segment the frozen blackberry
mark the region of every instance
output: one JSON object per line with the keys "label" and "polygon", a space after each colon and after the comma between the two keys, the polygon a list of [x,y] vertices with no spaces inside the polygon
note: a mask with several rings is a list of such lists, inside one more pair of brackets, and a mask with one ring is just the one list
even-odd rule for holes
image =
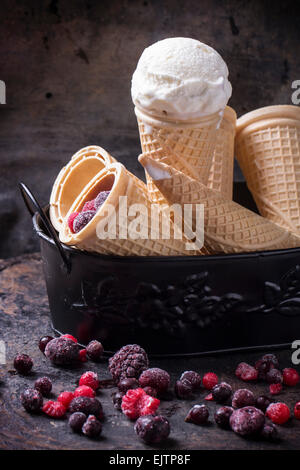
{"label": "frozen blackberry", "polygon": [[41,411],[43,404],[43,398],[41,393],[38,390],[29,388],[22,392],[21,397],[21,402],[26,411],[33,413],[37,413]]}
{"label": "frozen blackberry", "polygon": [[71,427],[74,432],[80,433],[83,425],[87,419],[86,415],[84,413],[80,412],[74,412],[74,413],[70,415],[69,420],[68,422],[70,427]]}
{"label": "frozen blackberry", "polygon": [[54,339],[52,336],[43,336],[39,341],[39,348],[42,353],[44,353],[46,346],[50,341]]}
{"label": "frozen blackberry", "polygon": [[138,345],[134,344],[130,344],[122,347],[113,357],[109,359],[109,370],[116,384],[123,380],[123,379],[133,377],[138,379],[142,372],[148,368],[149,363],[147,355],[143,348]]}
{"label": "frozen blackberry", "polygon": [[160,415],[156,416],[148,415],[146,416],[141,416],[136,422],[134,429],[139,438],[148,444],[157,444],[167,439],[170,433],[170,425],[168,419]]}
{"label": "frozen blackberry", "polygon": [[126,393],[129,389],[135,389],[139,387],[139,383],[137,379],[135,378],[125,378],[118,383],[118,387],[119,391]]}
{"label": "frozen blackberry", "polygon": [[158,394],[157,393],[156,389],[155,389],[152,387],[146,386],[148,387],[144,387],[143,389],[146,394],[151,396],[153,397],[157,397]]}
{"label": "frozen blackberry", "polygon": [[232,388],[229,384],[225,382],[221,382],[213,387],[212,392],[213,399],[218,403],[226,403],[229,398],[231,397],[232,393]]}
{"label": "frozen blackberry", "polygon": [[60,337],[52,340],[46,345],[45,352],[46,357],[51,360],[51,362],[57,365],[70,365],[79,362],[79,351],[80,349],[77,343],[72,340],[67,338]]}
{"label": "frozen blackberry", "polygon": [[88,397],[84,396],[80,396],[73,399],[69,405],[69,409],[70,413],[81,412],[85,414],[86,416],[91,415],[95,415],[98,419],[102,419],[103,417],[103,410],[100,401],[95,398]]}
{"label": "frozen blackberry", "polygon": [[269,384],[282,384],[283,380],[283,376],[280,370],[273,368],[274,369],[270,369],[266,374],[266,379]]}
{"label": "frozen blackberry", "polygon": [[232,400],[232,404],[233,408],[241,408],[247,406],[254,406],[255,404],[255,399],[254,395],[250,390],[246,389],[238,389],[234,394]]}
{"label": "frozen blackberry", "polygon": [[183,372],[180,378],[181,382],[182,380],[186,380],[190,382],[192,386],[194,391],[196,391],[200,389],[201,387],[201,377],[197,372],[193,371],[186,371],[184,372]]}
{"label": "frozen blackberry", "polygon": [[255,367],[258,372],[258,378],[259,378],[265,381],[267,372],[274,368],[278,368],[279,364],[277,357],[273,354],[266,354],[260,359],[255,363]]}
{"label": "frozen blackberry", "polygon": [[259,396],[256,400],[255,406],[259,409],[265,413],[266,410],[272,401],[269,397],[262,395],[263,396]]}
{"label": "frozen blackberry", "polygon": [[234,410],[232,407],[228,406],[222,406],[215,412],[214,416],[216,424],[220,427],[225,429],[230,427],[229,421],[232,414]]}
{"label": "frozen blackberry", "polygon": [[263,427],[260,436],[266,440],[273,442],[279,440],[280,436],[279,435],[278,427],[272,423],[265,423],[264,427]]}
{"label": "frozen blackberry", "polygon": [[262,411],[252,406],[247,406],[233,411],[233,412],[230,418],[230,425],[233,431],[238,434],[242,436],[248,436],[253,435],[259,433],[262,429],[265,423],[265,417]]}
{"label": "frozen blackberry", "polygon": [[93,340],[86,346],[87,355],[91,360],[95,362],[99,362],[101,359],[102,358],[104,349],[102,345],[99,341],[95,340]]}
{"label": "frozen blackberry", "polygon": [[109,195],[110,193],[110,191],[101,191],[97,196],[95,199],[94,204],[95,209],[98,210],[105,201]]}
{"label": "frozen blackberry", "polygon": [[122,400],[125,393],[119,391],[117,392],[112,393],[112,399],[115,410],[116,408],[119,411],[121,411]]}
{"label": "frozen blackberry", "polygon": [[96,213],[96,211],[90,210],[79,213],[77,216],[76,216],[73,222],[73,229],[74,233],[78,233],[80,231],[89,223]]}
{"label": "frozen blackberry", "polygon": [[184,399],[192,397],[193,393],[193,388],[192,384],[188,381],[184,380],[180,380],[176,381],[174,390],[177,397],[181,399]]}
{"label": "frozen blackberry", "polygon": [[14,367],[17,371],[18,372],[23,375],[27,375],[31,370],[33,366],[33,362],[31,358],[26,354],[19,354],[15,357],[14,362]]}
{"label": "frozen blackberry", "polygon": [[190,410],[188,414],[185,419],[186,422],[190,422],[195,424],[198,425],[206,424],[208,420],[209,415],[209,411],[206,405],[194,405]]}
{"label": "frozen blackberry", "polygon": [[51,381],[47,376],[40,378],[35,381],[35,384],[34,388],[40,392],[43,396],[47,397],[51,393],[52,387],[52,383]]}
{"label": "frozen blackberry", "polygon": [[143,372],[139,378],[139,383],[142,388],[147,387],[151,387],[155,389],[159,395],[165,393],[168,389],[170,382],[170,375],[166,371],[159,368],[149,368]]}
{"label": "frozen blackberry", "polygon": [[99,437],[102,431],[102,425],[98,419],[93,415],[89,415],[87,419],[83,425],[82,430],[83,434],[89,437],[94,438]]}

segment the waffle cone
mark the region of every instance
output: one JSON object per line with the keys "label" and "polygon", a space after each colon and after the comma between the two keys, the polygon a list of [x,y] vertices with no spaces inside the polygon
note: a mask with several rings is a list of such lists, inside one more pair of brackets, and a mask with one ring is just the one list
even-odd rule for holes
{"label": "waffle cone", "polygon": [[216,135],[216,144],[209,174],[207,186],[211,189],[218,191],[227,199],[232,199],[233,193],[233,175],[234,153],[234,141],[236,129],[236,113],[231,107],[226,106],[221,123]]}
{"label": "waffle cone", "polygon": [[81,191],[86,185],[98,172],[111,163],[115,162],[114,158],[102,148],[98,146],[88,146],[75,153],[67,165],[62,168],[54,183],[50,198],[50,215],[51,221],[56,230],[60,231],[64,219],[69,209],[76,198]]}
{"label": "waffle cone", "polygon": [[[176,239],[172,235],[170,239],[163,239],[161,225],[151,233],[155,236],[149,237],[151,222],[151,201],[148,194],[147,187],[143,182],[133,175],[119,162],[109,165],[97,174],[84,188],[71,206],[60,232],[60,240],[67,245],[73,245],[80,249],[104,254],[126,256],[151,256],[190,255],[194,253],[187,250],[185,241]],[[73,212],[81,210],[85,202],[94,198],[99,192],[106,190],[110,190],[109,196],[90,222],[78,233],[72,233],[67,222],[69,215]],[[132,218],[122,216],[120,196],[126,196],[128,209],[133,204],[142,204],[148,212],[139,219],[139,228],[135,231],[131,224]],[[109,204],[115,209],[116,232],[113,238],[99,238],[99,229],[107,227],[109,223],[114,221],[113,215],[108,215]],[[136,232],[140,232],[146,227],[146,238],[136,237]]]}
{"label": "waffle cone", "polygon": [[254,198],[261,215],[284,228],[300,235],[300,108],[292,105],[282,105],[262,108],[247,114],[238,119],[237,123],[236,144],[236,155],[247,182],[248,187]]}
{"label": "waffle cone", "polygon": [[[300,239],[264,218],[239,205],[231,200],[226,199],[218,192],[208,188],[203,184],[163,163],[152,160],[148,157],[141,156],[139,160],[153,178],[156,185],[170,204],[204,204],[204,229],[205,233],[204,246],[210,251],[217,253],[233,253],[290,248],[300,246]],[[194,211],[193,226],[196,221],[196,216]]]}

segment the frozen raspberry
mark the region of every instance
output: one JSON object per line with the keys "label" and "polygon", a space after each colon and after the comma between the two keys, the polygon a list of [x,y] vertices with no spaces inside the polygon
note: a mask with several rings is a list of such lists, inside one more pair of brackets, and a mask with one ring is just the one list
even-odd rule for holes
{"label": "frozen raspberry", "polygon": [[276,395],[280,393],[282,390],[282,385],[281,383],[278,383],[274,384],[270,384],[269,386],[269,390],[272,395]]}
{"label": "frozen raspberry", "polygon": [[298,373],[295,369],[291,368],[285,368],[283,371],[283,383],[288,386],[294,386],[299,382],[300,378],[300,377]]}
{"label": "frozen raspberry", "polygon": [[214,401],[214,399],[212,393],[209,393],[204,399],[207,401]]}
{"label": "frozen raspberry", "polygon": [[96,212],[94,211],[89,210],[89,211],[82,212],[77,215],[73,222],[73,229],[74,233],[78,233],[80,231],[91,221],[94,216]]}
{"label": "frozen raspberry", "polygon": [[136,389],[127,391],[122,400],[122,406],[121,404],[122,411],[128,418],[134,420],[141,416],[155,413],[161,401],[157,399],[146,394],[142,388]]}
{"label": "frozen raspberry", "polygon": [[139,383],[141,387],[145,387],[149,386],[153,388],[157,391],[158,395],[165,393],[168,389],[170,382],[170,375],[166,371],[159,368],[149,368],[143,372],[139,378]]}
{"label": "frozen raspberry", "polygon": [[193,388],[192,384],[188,381],[182,380],[177,380],[175,384],[174,390],[177,397],[177,398],[184,399],[192,397],[193,393]]}
{"label": "frozen raspberry", "polygon": [[299,420],[300,418],[300,402],[297,402],[294,407],[294,414],[295,418]]}
{"label": "frozen raspberry", "polygon": [[238,389],[234,394],[232,400],[232,407],[235,408],[242,408],[246,406],[254,406],[255,404],[255,400],[254,395],[250,390],[246,389]]}
{"label": "frozen raspberry", "polygon": [[112,399],[115,410],[116,409],[120,411],[121,411],[122,400],[125,393],[119,391],[117,392],[112,393]]}
{"label": "frozen raspberry", "polygon": [[96,391],[99,387],[100,382],[99,381],[98,376],[95,372],[91,371],[86,371],[81,377],[79,381],[79,386],[81,386],[85,385],[92,388],[92,389]]}
{"label": "frozen raspberry", "polygon": [[216,411],[214,415],[215,421],[218,426],[222,428],[229,428],[229,423],[230,417],[234,411],[232,407],[226,406],[222,406]]}
{"label": "frozen raspberry", "polygon": [[283,424],[289,420],[290,416],[290,411],[287,405],[283,403],[277,402],[279,403],[271,403],[268,407],[266,411],[266,415],[273,423],[278,424]]}
{"label": "frozen raspberry", "polygon": [[39,341],[39,348],[42,353],[44,353],[46,346],[50,341],[54,339],[52,336],[43,336]]}
{"label": "frozen raspberry", "polygon": [[233,431],[238,434],[243,436],[247,436],[255,434],[260,432],[264,425],[265,421],[264,415],[262,411],[252,406],[247,406],[233,411],[233,412],[230,418],[230,425]]}
{"label": "frozen raspberry", "polygon": [[259,396],[256,400],[255,406],[259,409],[265,413],[265,412],[267,408],[270,404],[271,403],[271,399],[269,397],[262,395],[263,396]]}
{"label": "frozen raspberry", "polygon": [[99,419],[103,419],[103,410],[100,401],[95,398],[88,397],[84,396],[79,396],[81,397],[76,397],[72,400],[70,404],[69,409],[71,413],[77,412],[81,412],[85,414],[87,416],[91,414],[96,416],[98,420]]}
{"label": "frozen raspberry", "polygon": [[101,191],[97,196],[95,200],[94,206],[97,211],[105,201],[109,195],[110,193],[110,191]]}
{"label": "frozen raspberry", "polygon": [[68,421],[69,425],[73,431],[79,433],[82,431],[82,427],[85,422],[87,418],[85,414],[80,412],[76,412],[72,414],[71,414]]}
{"label": "frozen raspberry", "polygon": [[67,409],[68,409],[71,402],[74,398],[74,393],[69,391],[64,391],[58,396],[57,401],[58,401],[63,404],[63,406]]}
{"label": "frozen raspberry", "polygon": [[147,395],[149,395],[153,397],[157,397],[157,393],[156,389],[155,389],[151,387],[147,386],[148,387],[144,387],[143,389]]}
{"label": "frozen raspberry", "polygon": [[72,233],[75,233],[74,228],[74,221],[79,214],[79,212],[73,212],[73,214],[72,212],[68,218],[68,226]]}
{"label": "frozen raspberry", "polygon": [[279,369],[272,368],[274,369],[270,369],[266,374],[266,379],[269,384],[281,384],[283,381],[283,377],[281,371],[277,370]]}
{"label": "frozen raspberry", "polygon": [[66,409],[61,402],[55,401],[49,400],[49,401],[45,403],[42,409],[45,414],[53,418],[55,418],[59,419],[65,416],[66,412]]}
{"label": "frozen raspberry", "polygon": [[157,444],[167,439],[170,433],[170,425],[168,420],[164,416],[158,415],[156,416],[143,416],[139,418],[135,424],[134,429],[139,438],[148,444]]}
{"label": "frozen raspberry", "polygon": [[82,430],[83,434],[89,437],[94,438],[99,437],[102,431],[102,425],[98,419],[93,415],[89,415],[82,428]]}
{"label": "frozen raspberry", "polygon": [[82,212],[89,211],[94,211],[96,210],[95,205],[95,199],[88,201],[84,204],[84,205],[82,209]]}
{"label": "frozen raspberry", "polygon": [[104,349],[102,345],[99,341],[95,340],[92,340],[88,345],[86,349],[87,351],[87,355],[89,358],[90,359],[95,362],[99,362],[101,360],[103,353]]}
{"label": "frozen raspberry", "polygon": [[121,380],[125,378],[133,377],[138,379],[142,372],[148,368],[149,363],[147,355],[145,351],[139,345],[133,344],[131,345],[127,345],[121,348],[113,357],[109,359],[109,370],[116,384]]}
{"label": "frozen raspberry", "polygon": [[241,363],[236,367],[235,375],[239,378],[244,381],[249,381],[256,380],[258,377],[258,372],[255,368],[248,364],[244,362]]}
{"label": "frozen raspberry", "polygon": [[52,384],[51,380],[47,377],[43,377],[36,380],[34,388],[39,391],[40,391],[41,394],[46,397],[51,393],[52,388]]}
{"label": "frozen raspberry", "polygon": [[134,389],[139,388],[139,383],[137,379],[135,378],[125,378],[118,383],[118,387],[119,391],[126,393],[129,389]]}
{"label": "frozen raspberry", "polygon": [[181,382],[182,380],[186,380],[190,382],[192,386],[194,391],[196,391],[200,389],[201,387],[201,377],[197,372],[193,371],[184,371],[180,378]]}
{"label": "frozen raspberry", "polygon": [[65,334],[60,336],[62,337],[60,338],[66,338],[71,340],[75,342],[76,344],[78,341],[73,335],[69,334]]}
{"label": "frozen raspberry", "polygon": [[87,350],[85,349],[81,349],[79,352],[79,361],[83,363],[87,362]]}
{"label": "frozen raspberry", "polygon": [[22,392],[21,397],[21,402],[26,411],[33,413],[39,413],[43,405],[43,399],[42,395],[38,390],[34,389],[29,389],[29,388]]}
{"label": "frozen raspberry", "polygon": [[95,391],[90,387],[86,385],[82,385],[82,386],[77,387],[74,392],[74,397],[78,397],[82,396],[94,398],[95,396]]}
{"label": "frozen raspberry", "polygon": [[47,358],[51,360],[54,364],[59,365],[68,365],[73,364],[79,361],[79,347],[77,343],[70,339],[66,338],[59,337],[52,340],[48,343],[45,349],[45,354]]}
{"label": "frozen raspberry", "polygon": [[266,354],[260,359],[255,363],[255,367],[258,372],[258,378],[264,380],[265,380],[267,372],[274,368],[278,368],[279,365],[277,357],[273,354]]}
{"label": "frozen raspberry", "polygon": [[207,372],[203,377],[202,381],[204,388],[209,389],[207,390],[212,390],[212,389],[218,382],[218,377],[215,373],[211,372]]}
{"label": "frozen raspberry", "polygon": [[25,375],[29,374],[33,366],[33,362],[31,358],[26,354],[20,354],[16,356],[14,360],[14,367],[20,374]]}
{"label": "frozen raspberry", "polygon": [[277,426],[271,423],[266,423],[262,429],[260,436],[264,439],[268,441],[274,442],[278,440],[279,440],[279,432]]}
{"label": "frozen raspberry", "polygon": [[226,403],[227,400],[231,397],[232,393],[232,388],[229,384],[225,382],[221,382],[213,387],[212,392],[213,399],[218,403]]}
{"label": "frozen raspberry", "polygon": [[209,411],[206,405],[194,405],[190,410],[187,415],[185,419],[185,422],[190,422],[194,424],[199,425],[206,424],[208,420],[209,415]]}

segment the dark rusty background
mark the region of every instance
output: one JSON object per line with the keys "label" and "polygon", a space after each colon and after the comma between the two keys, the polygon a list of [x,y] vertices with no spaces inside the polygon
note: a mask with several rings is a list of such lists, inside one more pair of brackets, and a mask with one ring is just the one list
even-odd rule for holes
{"label": "dark rusty background", "polygon": [[91,144],[100,144],[139,175],[143,173],[136,160],[139,150],[138,133],[130,93],[130,79],[143,48],[158,40],[170,36],[191,36],[209,44],[218,50],[229,65],[233,94],[230,104],[241,114],[260,106],[291,102],[291,82],[300,78],[299,47],[300,32],[299,26],[300,2],[290,1],[281,2],[267,1],[173,0],[146,0],[72,1],[54,0],[48,1],[2,0],[0,14],[0,79],[5,81],[7,90],[7,105],[0,105],[0,257],[4,258],[37,249],[37,240],[33,238],[30,221],[16,188],[17,182],[22,179],[35,191],[43,204],[48,201],[52,184],[60,168],[79,148]]}

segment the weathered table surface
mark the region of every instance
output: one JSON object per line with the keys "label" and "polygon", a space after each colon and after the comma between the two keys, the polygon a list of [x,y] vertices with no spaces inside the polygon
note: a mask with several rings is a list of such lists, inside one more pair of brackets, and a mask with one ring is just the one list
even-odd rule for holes
{"label": "weathered table surface", "polygon": [[[115,449],[134,450],[148,448],[135,437],[133,423],[113,408],[111,398],[112,388],[105,388],[98,393],[105,411],[105,421],[103,427],[103,436],[98,440],[92,440],[72,433],[68,427],[66,420],[53,420],[43,416],[33,416],[25,412],[20,404],[19,395],[26,386],[31,386],[36,378],[45,375],[50,377],[54,385],[54,396],[64,390],[74,388],[82,372],[89,369],[97,371],[101,379],[109,379],[106,360],[99,365],[89,362],[77,369],[69,370],[52,367],[38,349],[38,340],[42,335],[51,333],[50,327],[48,303],[42,272],[40,255],[28,255],[0,262],[0,339],[5,341],[7,349],[7,364],[0,367],[0,449]],[[161,448],[170,450],[197,449],[300,449],[300,422],[293,419],[286,425],[281,427],[282,440],[277,444],[264,442],[257,440],[246,440],[229,431],[220,430],[215,424],[212,416],[216,405],[212,402],[206,402],[211,411],[210,425],[200,427],[184,422],[184,418],[190,407],[194,404],[203,402],[205,391],[190,401],[172,399],[163,401],[160,406],[161,413],[169,417],[172,430],[170,438]],[[233,354],[220,357],[169,359],[154,359],[152,365],[167,369],[171,374],[173,383],[183,370],[197,370],[202,374],[206,371],[213,370],[224,380],[232,384],[234,390],[245,386],[233,376],[235,365],[242,361],[253,362],[262,353]],[[31,376],[23,377],[13,372],[12,360],[19,351],[27,353],[34,359],[34,371]],[[277,397],[292,407],[300,398],[300,385],[286,391]],[[277,352],[282,367],[290,367],[291,350]],[[266,384],[259,383],[247,386],[254,391],[256,395],[268,392]]]}

